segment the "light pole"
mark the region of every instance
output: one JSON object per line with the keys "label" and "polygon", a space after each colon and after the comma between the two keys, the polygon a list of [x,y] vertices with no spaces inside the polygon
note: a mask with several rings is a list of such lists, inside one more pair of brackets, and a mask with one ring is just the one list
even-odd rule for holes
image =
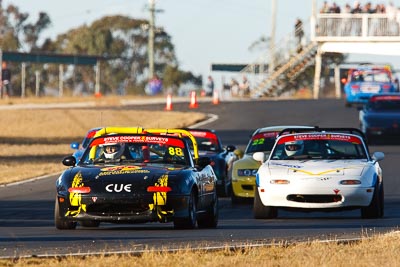
{"label": "light pole", "polygon": [[276,21],[276,14],[277,10],[276,5],[276,0],[272,0],[271,3],[271,27],[270,47],[270,57],[269,68],[269,73],[270,75],[273,71],[275,67],[275,41]]}
{"label": "light pole", "polygon": [[149,79],[152,79],[154,75],[154,35],[155,15],[155,0],[149,0],[150,7],[149,8],[150,13],[149,26],[149,30],[148,47],[148,51],[149,69]]}

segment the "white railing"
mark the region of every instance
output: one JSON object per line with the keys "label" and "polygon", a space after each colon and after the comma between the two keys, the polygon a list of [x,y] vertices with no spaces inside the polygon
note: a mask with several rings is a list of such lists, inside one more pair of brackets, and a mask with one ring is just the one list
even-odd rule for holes
{"label": "white railing", "polygon": [[400,20],[396,20],[396,16],[391,16],[388,14],[326,14],[317,14],[315,29],[315,40],[320,42],[329,41],[359,41],[363,42],[368,41],[400,41]]}

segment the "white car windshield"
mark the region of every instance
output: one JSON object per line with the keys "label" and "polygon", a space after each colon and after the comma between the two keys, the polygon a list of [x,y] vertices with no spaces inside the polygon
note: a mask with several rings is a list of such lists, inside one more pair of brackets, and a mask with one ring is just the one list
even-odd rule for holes
{"label": "white car windshield", "polygon": [[277,143],[271,155],[271,160],[288,160],[311,159],[367,159],[367,153],[362,141],[359,137],[351,135],[317,133],[319,134],[306,133],[308,134],[300,134],[284,136],[277,140]]}

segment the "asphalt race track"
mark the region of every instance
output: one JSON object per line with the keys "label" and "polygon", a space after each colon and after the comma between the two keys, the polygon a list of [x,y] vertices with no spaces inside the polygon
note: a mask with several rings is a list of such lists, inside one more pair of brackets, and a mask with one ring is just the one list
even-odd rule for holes
{"label": "asphalt race track", "polygon": [[[220,217],[218,229],[174,230],[172,223],[163,224],[155,223],[129,225],[101,224],[100,228],[83,228],[79,226],[76,230],[59,231],[55,228],[53,220],[56,176],[16,185],[4,187],[0,187],[0,257],[14,257],[35,256],[113,252],[139,252],[146,248],[163,249],[170,249],[186,247],[216,247],[229,245],[236,246],[252,244],[266,244],[279,241],[292,242],[318,239],[325,240],[351,239],[396,230],[400,224],[400,197],[399,193],[400,181],[397,168],[400,161],[400,144],[383,143],[378,146],[370,146],[371,152],[380,151],[384,152],[386,157],[381,163],[384,176],[385,204],[385,216],[381,219],[361,219],[359,210],[331,213],[308,213],[279,211],[278,219],[268,220],[254,220],[252,214],[252,201],[232,206],[229,198],[220,198]],[[317,125],[323,127],[358,127],[358,111],[354,108],[345,108],[343,100],[323,99],[325,100],[224,102],[217,105],[210,103],[199,103],[198,109],[189,109],[188,103],[174,104],[174,111],[203,112],[218,115],[219,119],[201,127],[216,129],[225,145],[234,144],[244,149],[250,135],[256,128],[273,125]],[[124,107],[128,109],[155,110],[164,110],[165,104]]]}

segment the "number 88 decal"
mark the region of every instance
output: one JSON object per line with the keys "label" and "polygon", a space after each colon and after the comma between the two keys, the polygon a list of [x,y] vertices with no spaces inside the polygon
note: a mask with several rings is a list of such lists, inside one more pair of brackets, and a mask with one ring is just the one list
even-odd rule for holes
{"label": "number 88 decal", "polygon": [[168,149],[168,153],[173,156],[183,156],[183,152],[181,148],[177,147],[169,147]]}

